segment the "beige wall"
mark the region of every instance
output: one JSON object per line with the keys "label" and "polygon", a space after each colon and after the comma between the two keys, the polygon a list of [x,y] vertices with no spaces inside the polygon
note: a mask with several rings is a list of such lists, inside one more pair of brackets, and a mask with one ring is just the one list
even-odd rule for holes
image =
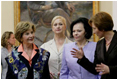
{"label": "beige wall", "polygon": [[[14,10],[13,1],[1,1],[1,34],[2,36],[3,32],[8,31],[13,31],[14,33]],[[116,3],[118,2],[114,1],[116,2],[108,1],[100,1],[99,4],[99,10],[101,11],[105,11],[109,13],[113,18],[114,22],[116,26],[115,27],[114,29],[117,29],[116,25],[117,26],[117,20],[116,22],[117,19],[116,18],[117,14],[113,14],[117,12],[117,9],[116,8],[118,7],[113,5],[113,4],[118,5]],[[115,8],[116,10],[114,10]]]}
{"label": "beige wall", "polygon": [[14,33],[14,10],[13,1],[1,1],[1,34],[2,34],[6,31],[13,31]]}
{"label": "beige wall", "polygon": [[114,28],[112,29],[117,30],[117,1],[100,1],[99,8],[100,11],[104,11],[109,13],[112,17],[114,22]]}

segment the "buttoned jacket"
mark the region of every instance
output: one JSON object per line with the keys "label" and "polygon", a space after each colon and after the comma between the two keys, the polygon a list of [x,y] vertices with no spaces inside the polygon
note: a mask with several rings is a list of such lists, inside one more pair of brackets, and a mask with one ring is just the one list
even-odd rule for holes
{"label": "buttoned jacket", "polygon": [[62,60],[63,47],[65,43],[66,44],[71,42],[73,41],[71,41],[67,38],[66,37],[64,44],[63,45],[59,51],[58,53],[57,47],[55,43],[55,40],[53,39],[45,43],[40,47],[43,48],[48,51],[50,52],[50,53],[49,64],[48,62],[49,66],[49,71],[54,74],[57,75],[58,73],[59,72],[60,72]]}

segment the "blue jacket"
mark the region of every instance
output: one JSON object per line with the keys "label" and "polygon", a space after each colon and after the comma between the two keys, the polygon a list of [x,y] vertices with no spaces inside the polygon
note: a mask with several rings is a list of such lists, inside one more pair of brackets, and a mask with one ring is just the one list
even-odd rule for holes
{"label": "blue jacket", "polygon": [[41,48],[40,49],[36,49],[37,53],[36,54],[33,58],[32,60],[32,64],[33,65],[29,66],[29,62],[21,55],[23,53],[21,52],[16,51],[18,50],[18,47],[14,49],[11,54],[7,57],[6,56],[6,60],[8,64],[8,70],[6,78],[9,79],[15,79],[13,78],[18,79],[38,79],[42,78],[45,79],[49,79],[50,77],[48,65],[48,61],[50,54],[49,52]]}

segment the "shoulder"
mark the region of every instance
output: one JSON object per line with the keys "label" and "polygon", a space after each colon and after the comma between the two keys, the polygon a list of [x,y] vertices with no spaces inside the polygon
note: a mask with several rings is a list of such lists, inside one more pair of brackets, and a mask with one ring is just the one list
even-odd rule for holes
{"label": "shoulder", "polygon": [[70,39],[66,38],[67,42],[67,43],[71,43],[72,41]]}
{"label": "shoulder", "polygon": [[49,57],[50,56],[50,52],[49,52],[46,50],[42,48],[40,48],[40,52],[44,57],[44,55]]}
{"label": "shoulder", "polygon": [[1,53],[2,52],[6,51],[4,52],[8,51],[7,52],[9,51],[4,47],[2,47],[1,49]]}
{"label": "shoulder", "polygon": [[44,44],[41,45],[41,48],[45,46],[51,45],[50,44],[54,41],[52,40],[54,39],[50,40],[49,41],[44,43]]}
{"label": "shoulder", "polygon": [[97,45],[102,44],[104,42],[104,38],[100,39],[97,43]]}
{"label": "shoulder", "polygon": [[72,42],[65,44],[64,47],[72,47],[75,43],[76,42]]}
{"label": "shoulder", "polygon": [[97,42],[89,41],[89,44],[93,46],[96,46]]}
{"label": "shoulder", "polygon": [[19,51],[17,51],[19,46],[18,46],[14,48],[13,48],[12,52],[7,55],[7,58],[14,57],[15,58],[19,56],[17,55],[21,54],[17,52]]}
{"label": "shoulder", "polygon": [[89,41],[88,45],[87,45],[89,50],[94,51],[96,48],[96,44],[98,43],[91,41]]}

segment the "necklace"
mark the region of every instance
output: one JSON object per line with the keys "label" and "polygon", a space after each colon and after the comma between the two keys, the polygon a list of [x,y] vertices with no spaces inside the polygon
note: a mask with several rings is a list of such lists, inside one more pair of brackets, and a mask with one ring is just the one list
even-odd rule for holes
{"label": "necklace", "polygon": [[78,46],[78,48],[80,48],[83,47],[82,48],[89,43],[88,42],[87,40],[86,42],[83,46]]}
{"label": "necklace", "polygon": [[107,43],[106,41],[106,46],[109,46],[111,42],[111,41]]}

